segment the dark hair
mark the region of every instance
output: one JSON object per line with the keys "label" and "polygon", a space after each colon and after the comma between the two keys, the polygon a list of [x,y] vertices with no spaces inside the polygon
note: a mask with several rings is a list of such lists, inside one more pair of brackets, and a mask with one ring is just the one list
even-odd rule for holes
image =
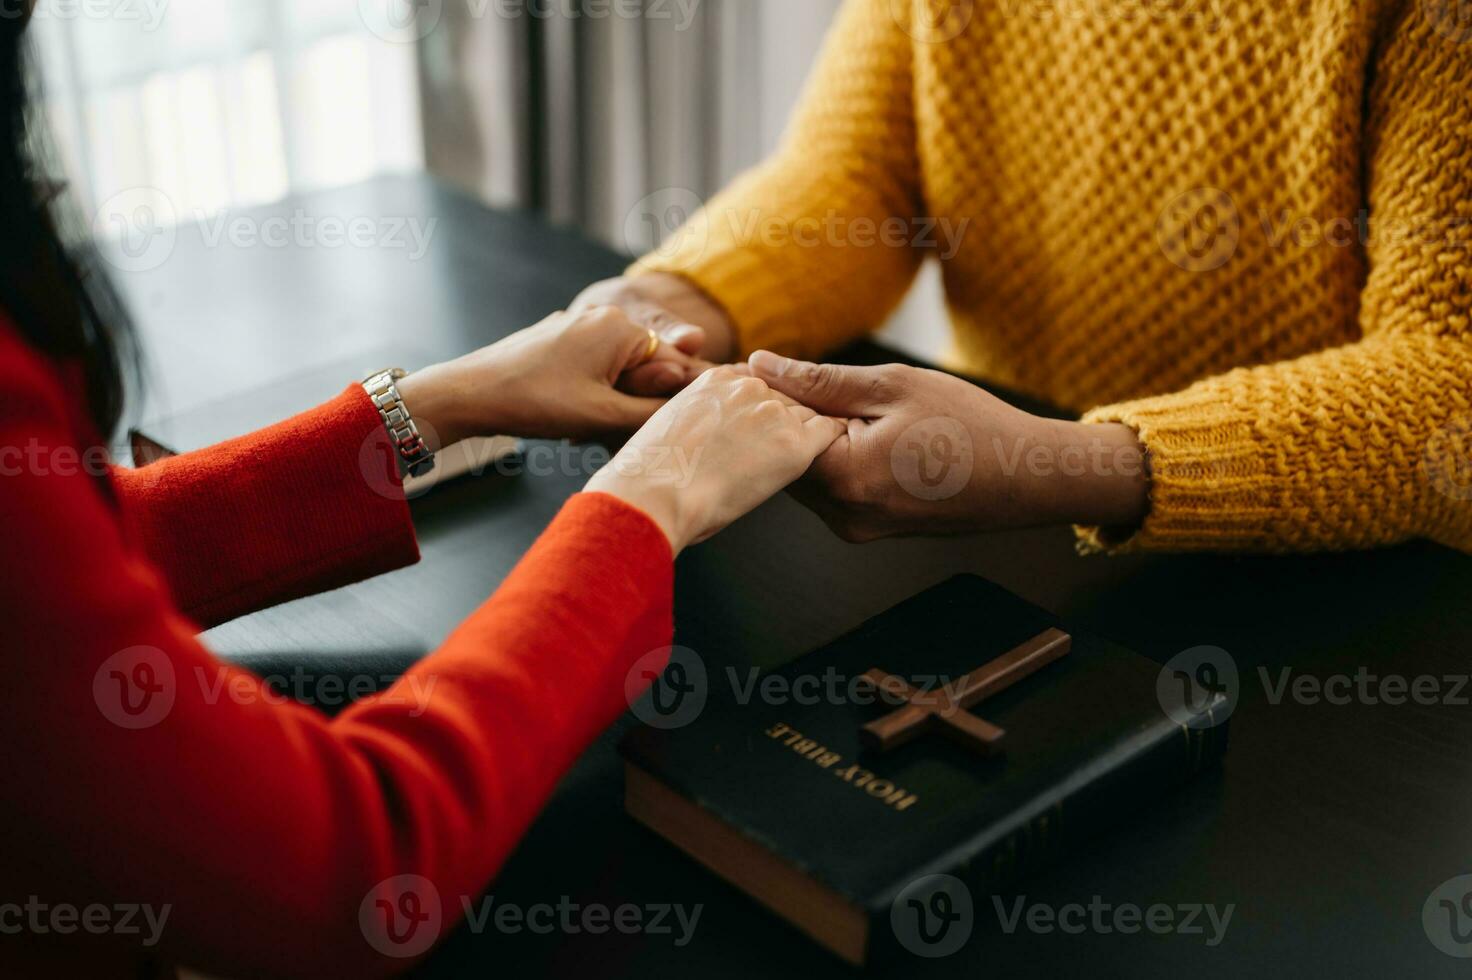
{"label": "dark hair", "polygon": [[132,326],[107,277],[97,268],[90,244],[69,252],[59,231],[57,176],[42,120],[38,118],[39,102],[31,94],[37,81],[31,69],[25,32],[29,17],[29,3],[25,15],[11,9],[0,12],[0,190],[0,306],[31,345],[54,360],[79,365],[84,375],[90,415],[101,437],[110,437],[121,419],[125,394],[124,363],[135,364]]}

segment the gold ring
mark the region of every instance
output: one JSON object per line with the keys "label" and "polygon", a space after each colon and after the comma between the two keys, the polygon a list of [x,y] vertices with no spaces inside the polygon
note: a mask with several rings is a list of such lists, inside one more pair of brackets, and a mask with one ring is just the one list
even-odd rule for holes
{"label": "gold ring", "polygon": [[657,353],[662,342],[660,337],[654,329],[648,329],[648,342],[647,347],[642,357],[639,362],[640,365],[646,364],[653,360]]}

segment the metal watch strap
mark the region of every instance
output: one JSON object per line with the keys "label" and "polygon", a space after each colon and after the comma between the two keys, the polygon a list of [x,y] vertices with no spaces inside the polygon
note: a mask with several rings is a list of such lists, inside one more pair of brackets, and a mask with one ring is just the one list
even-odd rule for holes
{"label": "metal watch strap", "polygon": [[369,376],[363,383],[363,387],[379,412],[397,452],[402,475],[418,477],[428,473],[435,467],[435,454],[428,448],[408,408],[404,405],[396,383],[408,374],[403,369],[386,369]]}

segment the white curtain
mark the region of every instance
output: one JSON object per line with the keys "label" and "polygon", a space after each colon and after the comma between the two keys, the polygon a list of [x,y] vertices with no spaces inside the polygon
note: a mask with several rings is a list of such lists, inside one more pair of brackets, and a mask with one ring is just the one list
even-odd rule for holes
{"label": "white curtain", "polygon": [[114,196],[144,188],[161,193],[176,213],[163,217],[185,222],[231,208],[276,200],[295,190],[350,183],[379,172],[418,169],[424,161],[418,97],[415,35],[398,36],[362,16],[371,4],[342,0],[132,0],[82,5],[71,0],[38,0],[30,32],[38,51],[49,119],[77,202],[89,215]]}
{"label": "white curtain", "polygon": [[626,218],[651,192],[678,189],[706,198],[737,173],[757,162],[775,146],[839,0],[642,0],[642,5],[565,0],[508,5],[516,16],[477,17],[448,1],[443,10],[451,30],[426,39],[426,103],[433,106],[426,121],[431,168],[495,203],[534,207],[560,223],[574,224],[616,247],[635,250],[654,243],[627,239]]}

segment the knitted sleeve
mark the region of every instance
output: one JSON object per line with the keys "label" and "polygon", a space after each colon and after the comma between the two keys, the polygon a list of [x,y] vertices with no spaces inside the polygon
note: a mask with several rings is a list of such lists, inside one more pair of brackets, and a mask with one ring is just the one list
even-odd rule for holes
{"label": "knitted sleeve", "polygon": [[1126,423],[1136,430],[1151,456],[1152,511],[1140,531],[1121,542],[1097,528],[1080,528],[1080,550],[1227,550],[1294,551],[1369,547],[1422,536],[1472,551],[1472,201],[1472,46],[1437,30],[1421,4],[1407,4],[1402,20],[1385,40],[1371,76],[1363,138],[1369,215],[1368,272],[1360,303],[1361,341],[1287,362],[1231,371],[1175,393],[1094,409],[1085,421]]}
{"label": "knitted sleeve", "polygon": [[761,348],[813,358],[877,328],[903,297],[918,268],[924,245],[939,238],[913,217],[921,213],[912,83],[911,0],[849,0],[840,12],[781,148],[773,158],[717,196],[660,250],[637,263],[632,272],[672,272],[690,279],[723,306],[735,324],[742,354]]}

